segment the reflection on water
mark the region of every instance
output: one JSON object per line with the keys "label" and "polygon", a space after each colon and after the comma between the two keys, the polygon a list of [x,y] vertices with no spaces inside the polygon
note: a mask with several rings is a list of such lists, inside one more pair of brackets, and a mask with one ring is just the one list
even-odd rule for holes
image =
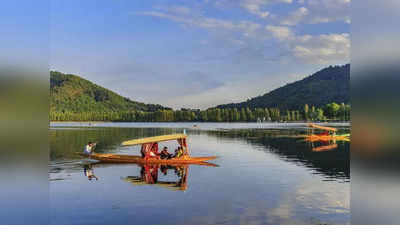
{"label": "reflection on water", "polygon": [[[138,154],[139,148],[119,146],[122,141],[130,139],[181,132],[182,128],[144,128],[114,127],[98,128],[50,129],[51,162],[49,167],[52,224],[126,224],[128,220],[130,224],[348,224],[350,220],[349,205],[349,143],[339,142],[334,150],[315,152],[312,145],[304,140],[305,129],[301,126],[294,127],[290,129],[214,129],[206,130],[194,129],[188,130],[188,143],[193,156],[218,155],[213,163],[219,164],[219,168],[195,165],[185,166],[174,166],[122,164],[89,164],[76,155],[88,141],[100,141],[96,151],[123,154]],[[166,147],[172,148],[175,142],[167,143]]]}
{"label": "reflection on water", "polygon": [[[182,165],[170,165],[148,164],[133,164],[140,167],[140,172],[137,176],[132,175],[120,178],[122,180],[130,183],[135,186],[146,185],[156,185],[160,187],[166,188],[170,190],[174,190],[185,191],[188,185],[188,179],[189,169],[190,165],[186,164]],[[100,179],[94,174],[94,168],[99,167],[106,167],[118,166],[118,164],[106,164],[96,163],[90,164],[82,164],[83,170],[83,175],[90,181],[96,181]],[[215,167],[218,165],[212,164],[201,164],[204,166],[210,166]],[[61,179],[54,179],[51,181],[59,180],[63,180]]]}
{"label": "reflection on water", "polygon": [[95,176],[93,170],[93,165],[91,164],[86,164],[88,165],[84,165],[84,175],[89,179],[87,180],[91,180],[93,179],[98,180],[98,177]]}
{"label": "reflection on water", "polygon": [[[183,191],[187,189],[187,181],[189,166],[187,165],[178,166],[162,165],[141,165],[140,176],[128,176],[122,179],[135,185],[144,185],[149,184],[153,185],[153,184],[172,190],[179,190]],[[174,174],[178,177],[178,181],[170,181],[160,180],[162,179],[159,175],[159,169],[163,177],[167,177],[169,171],[173,171]]]}
{"label": "reflection on water", "polygon": [[306,131],[290,130],[236,130],[231,132],[223,131],[216,131],[208,132],[209,135],[214,135],[221,139],[231,139],[242,140],[254,146],[258,146],[257,150],[271,152],[279,156],[282,160],[286,160],[297,164],[301,164],[311,169],[316,173],[320,173],[327,178],[341,181],[348,182],[350,178],[350,163],[349,148],[350,146],[348,142],[339,142],[335,143],[335,151],[323,152],[320,153],[315,151],[316,146],[323,146],[327,143],[312,143],[304,141],[303,134]]}

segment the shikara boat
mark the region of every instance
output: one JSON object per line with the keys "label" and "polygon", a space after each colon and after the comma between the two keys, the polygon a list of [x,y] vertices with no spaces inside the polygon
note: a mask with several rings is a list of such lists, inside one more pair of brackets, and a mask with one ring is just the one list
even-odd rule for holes
{"label": "shikara boat", "polygon": [[[149,164],[154,164],[167,165],[178,164],[176,165],[185,164],[214,165],[205,161],[216,159],[216,156],[200,157],[190,157],[189,150],[187,144],[187,134],[173,134],[171,135],[165,135],[146,138],[125,141],[121,144],[124,146],[141,145],[141,150],[142,156],[129,155],[115,154],[107,154],[95,153],[88,155],[79,152],[79,154],[88,158],[97,160],[101,162],[108,163],[126,163]],[[151,153],[154,155],[158,155],[158,142],[168,141],[172,140],[177,140],[179,145],[183,150],[183,155],[180,157],[175,157],[168,159],[162,159],[157,156],[152,158]]]}
{"label": "shikara boat", "polygon": [[[312,128],[311,129],[311,132],[307,135],[306,136],[306,140],[311,142],[320,141],[332,141],[330,140],[339,141],[350,141],[350,134],[346,134],[338,135],[336,134],[337,130],[336,128],[322,126],[311,123],[308,123],[308,127]],[[322,130],[322,133],[315,134],[313,129]]]}

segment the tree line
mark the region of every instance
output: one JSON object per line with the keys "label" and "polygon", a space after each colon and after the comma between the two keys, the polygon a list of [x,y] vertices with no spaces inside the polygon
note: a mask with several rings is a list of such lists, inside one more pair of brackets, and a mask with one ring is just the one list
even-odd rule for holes
{"label": "tree line", "polygon": [[350,121],[350,104],[344,104],[330,103],[321,107],[309,106],[307,103],[302,109],[296,110],[281,110],[278,108],[216,108],[212,108],[205,110],[184,109],[178,110],[163,109],[152,112],[138,111],[105,111],[101,112],[95,111],[90,112],[50,111],[50,121],[100,121],[123,122],[279,122],[302,121],[326,121],[330,120],[341,121]]}

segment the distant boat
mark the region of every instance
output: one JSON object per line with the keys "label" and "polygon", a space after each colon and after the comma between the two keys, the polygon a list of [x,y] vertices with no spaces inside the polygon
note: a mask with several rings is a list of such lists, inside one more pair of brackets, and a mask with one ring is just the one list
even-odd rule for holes
{"label": "distant boat", "polygon": [[[339,141],[350,141],[350,134],[344,134],[338,135],[336,134],[337,130],[336,128],[322,126],[311,123],[308,123],[308,127],[312,128],[310,134],[306,135],[306,140],[313,142],[316,141],[328,141],[332,140]],[[324,132],[315,134],[314,131],[314,129],[322,130]]]}

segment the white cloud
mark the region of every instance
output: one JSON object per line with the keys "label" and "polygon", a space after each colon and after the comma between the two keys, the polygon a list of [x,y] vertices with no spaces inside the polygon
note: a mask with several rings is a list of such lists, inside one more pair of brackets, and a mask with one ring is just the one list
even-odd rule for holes
{"label": "white cloud", "polygon": [[246,3],[242,5],[247,11],[253,14],[257,15],[262,18],[264,18],[268,17],[270,13],[267,11],[263,11],[261,10],[261,6],[258,4],[257,4],[250,2],[251,3]]}
{"label": "white cloud", "polygon": [[[329,21],[328,17],[325,19],[317,15],[311,15],[315,12],[314,8],[310,9],[305,7],[301,7],[294,11],[287,17],[281,21],[281,25],[264,25],[248,20],[236,21],[229,19],[224,19],[207,17],[202,14],[188,13],[192,10],[182,7],[175,6],[166,8],[158,8],[158,11],[147,11],[140,14],[145,15],[152,16],[170,20],[181,24],[187,27],[197,27],[224,35],[217,35],[226,39],[225,41],[237,45],[245,46],[250,37],[260,43],[269,37],[273,37],[283,45],[294,59],[304,63],[317,64],[327,64],[342,63],[349,60],[350,50],[350,42],[348,33],[339,34],[305,35],[298,36],[292,31],[291,26],[305,21],[312,22],[324,22]],[[244,0],[240,3],[246,5],[246,9],[254,13],[257,11],[261,12],[264,5],[273,2],[282,2],[291,3],[291,0],[278,0],[274,1],[268,0]],[[315,7],[323,4],[325,7],[340,8],[345,4],[349,4],[349,0],[330,0],[340,5],[338,6],[332,6],[333,3],[328,3],[328,0],[309,0],[307,7]]]}
{"label": "white cloud", "polygon": [[336,34],[322,35],[312,36],[308,35],[297,37],[295,42],[292,43],[291,51],[294,57],[304,62],[309,63],[329,64],[337,62],[349,60],[350,56],[350,39],[348,33],[341,34]]}
{"label": "white cloud", "polygon": [[313,12],[309,22],[312,23],[325,23],[329,22],[340,21],[349,22],[350,20],[350,0],[309,0],[308,3],[312,9]]}
{"label": "white cloud", "polygon": [[163,11],[174,14],[182,15],[186,15],[191,13],[192,11],[191,9],[185,6],[178,5],[174,5],[172,6],[158,6],[154,7],[154,9]]}
{"label": "white cloud", "polygon": [[138,14],[142,15],[151,16],[170,20],[176,22],[180,23],[186,26],[197,27],[209,30],[218,31],[224,31],[222,30],[229,31],[240,32],[244,36],[248,37],[249,36],[256,36],[258,31],[262,30],[262,26],[259,24],[251,21],[247,21],[243,20],[243,21],[234,22],[229,20],[213,18],[209,17],[189,15],[180,15],[167,12],[155,11],[147,11]]}
{"label": "white cloud", "polygon": [[301,7],[296,10],[290,13],[288,17],[284,19],[281,23],[283,25],[287,25],[292,26],[297,24],[302,20],[308,15],[309,15],[309,10],[305,7]]}
{"label": "white cloud", "polygon": [[348,33],[334,34],[310,35],[304,35],[296,36],[289,26],[277,26],[267,25],[265,28],[274,38],[286,46],[293,57],[298,60],[304,63],[317,64],[330,64],[346,62],[350,59],[350,38]]}
{"label": "white cloud", "polygon": [[213,18],[201,17],[197,17],[178,15],[157,11],[146,11],[139,14],[150,16],[162,18],[171,20],[172,21],[184,24],[190,26],[195,26],[207,29],[215,29],[219,28],[231,30],[235,28],[237,25],[232,22],[228,20],[224,20]]}
{"label": "white cloud", "polygon": [[272,36],[279,40],[280,41],[282,41],[290,39],[293,37],[293,33],[292,32],[289,28],[290,27],[282,26],[276,26],[268,25],[267,27],[266,25],[266,30],[272,33]]}
{"label": "white cloud", "polygon": [[218,0],[213,3],[218,7],[221,8],[225,8],[228,6],[232,6],[232,5],[241,7],[242,8],[248,12],[252,14],[256,15],[261,18],[266,18],[270,16],[271,15],[269,11],[265,9],[268,5],[276,4],[281,3],[290,4],[294,1],[292,0],[240,0],[236,1],[226,0]]}
{"label": "white cloud", "polygon": [[321,23],[325,23],[337,21],[342,21],[348,23],[350,22],[350,0],[307,0],[307,8],[302,7],[292,12],[287,16],[282,19],[280,23],[284,25],[296,25],[301,22],[311,24]]}

